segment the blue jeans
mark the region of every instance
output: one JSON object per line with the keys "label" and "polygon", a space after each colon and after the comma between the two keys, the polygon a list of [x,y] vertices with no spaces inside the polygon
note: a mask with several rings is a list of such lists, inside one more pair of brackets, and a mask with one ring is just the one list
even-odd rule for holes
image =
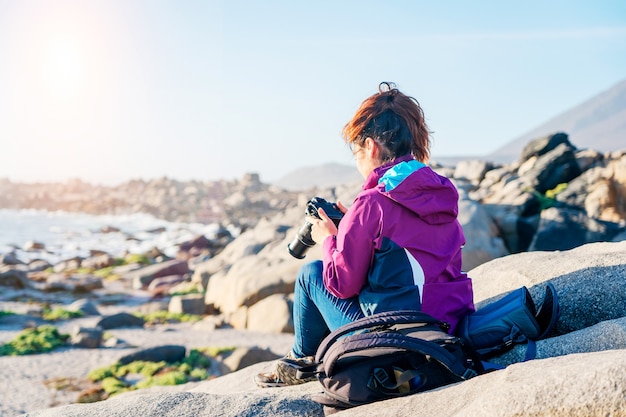
{"label": "blue jeans", "polygon": [[314,356],[323,338],[338,327],[349,323],[364,316],[359,303],[358,297],[347,299],[340,299],[329,292],[323,284],[323,262],[318,260],[306,264],[301,267],[295,284],[293,312],[295,339],[292,350],[296,357]]}

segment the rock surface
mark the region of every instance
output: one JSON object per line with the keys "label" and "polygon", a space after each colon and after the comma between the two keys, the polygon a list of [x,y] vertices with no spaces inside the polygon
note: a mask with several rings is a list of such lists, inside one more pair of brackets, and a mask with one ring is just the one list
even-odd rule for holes
{"label": "rock surface", "polygon": [[[626,266],[626,242],[588,244],[570,251],[532,252],[506,256],[486,263],[469,272],[474,279],[477,303],[497,297],[524,284],[535,294],[547,282],[552,282],[561,296],[563,318],[556,336],[538,342],[539,359],[517,364],[514,358],[506,369],[485,374],[465,382],[418,394],[379,402],[341,412],[341,416],[440,416],[444,417],[479,416],[501,417],[526,415],[551,417],[592,416],[622,416],[626,414]],[[24,414],[31,417],[84,416],[219,416],[323,416],[323,409],[310,398],[322,390],[318,382],[280,389],[259,389],[251,380],[256,373],[272,369],[274,361],[259,363],[213,380],[169,388],[151,389],[120,395],[99,403],[70,405]]]}

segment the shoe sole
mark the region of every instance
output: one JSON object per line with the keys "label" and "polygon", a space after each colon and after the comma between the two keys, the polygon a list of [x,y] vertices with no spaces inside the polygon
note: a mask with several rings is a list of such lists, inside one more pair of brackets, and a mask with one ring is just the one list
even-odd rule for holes
{"label": "shoe sole", "polygon": [[276,388],[285,387],[288,385],[287,384],[280,382],[263,382],[257,381],[255,380],[256,385],[261,388]]}

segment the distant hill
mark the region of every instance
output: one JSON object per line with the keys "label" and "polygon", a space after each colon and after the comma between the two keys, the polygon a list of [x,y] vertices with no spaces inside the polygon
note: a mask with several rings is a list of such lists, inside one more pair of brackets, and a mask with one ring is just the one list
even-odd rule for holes
{"label": "distant hill", "polygon": [[363,179],[355,166],[346,165],[337,163],[328,163],[324,165],[303,167],[293,171],[273,182],[273,184],[288,190],[295,191],[307,190],[314,187],[325,188],[361,180]]}
{"label": "distant hill", "polygon": [[483,158],[479,158],[501,163],[509,163],[518,159],[524,146],[532,140],[543,136],[561,131],[567,133],[572,144],[580,149],[588,148],[603,152],[610,152],[626,148],[626,79],[614,86],[577,106],[553,118],[518,138],[510,142]]}

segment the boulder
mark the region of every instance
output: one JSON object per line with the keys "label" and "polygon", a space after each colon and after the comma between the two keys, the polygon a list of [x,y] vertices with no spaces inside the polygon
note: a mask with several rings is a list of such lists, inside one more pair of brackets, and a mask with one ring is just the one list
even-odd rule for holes
{"label": "boulder", "polygon": [[133,288],[138,289],[146,289],[155,278],[173,275],[183,275],[189,272],[189,267],[187,261],[173,259],[167,261],[143,267],[125,274],[124,278],[132,281]]}
{"label": "boulder", "polygon": [[115,265],[115,258],[109,254],[103,253],[84,259],[81,264],[82,268],[99,269]]}
{"label": "boulder", "polygon": [[526,286],[535,300],[542,298],[546,282],[551,282],[555,287],[560,300],[561,314],[556,330],[558,334],[564,334],[591,326],[603,321],[616,319],[626,316],[626,286],[623,281],[626,274],[626,240],[615,243],[601,242],[588,244],[566,251],[525,252],[492,260],[469,271],[468,275],[472,278],[475,302],[478,307],[495,300],[507,293],[522,286]]}
{"label": "boulder", "polygon": [[[287,246],[295,236],[303,221],[304,208],[288,210],[284,216],[278,216],[268,221],[260,221],[257,227],[242,234],[214,258],[197,268],[192,279],[197,281],[206,279],[207,287],[205,302],[227,315],[232,313],[242,306],[251,306],[264,298],[273,294],[288,294],[293,292],[297,271],[304,262],[293,257],[288,253]],[[307,254],[305,260],[321,258],[321,245],[314,245]],[[291,222],[291,227],[284,225]],[[252,247],[256,248],[250,253]]]}
{"label": "boulder", "polygon": [[143,327],[145,323],[143,319],[134,315],[127,313],[123,312],[115,314],[106,316],[99,320],[96,325],[97,326],[105,330],[118,328],[137,327]]}
{"label": "boulder", "polygon": [[564,143],[559,145],[554,149],[536,158],[530,170],[522,175],[532,180],[534,184],[534,189],[540,193],[544,193],[562,183],[567,183],[582,173],[577,162],[573,147]]}
{"label": "boulder", "polygon": [[[409,396],[395,398],[342,411],[341,416],[419,417],[424,416],[458,417],[465,416],[508,417],[527,415],[539,417],[594,417],[619,416],[626,406],[626,289],[624,285],[626,250],[626,242],[608,243],[603,242],[584,245],[568,251],[528,252],[506,256],[485,263],[469,271],[474,283],[476,305],[488,303],[523,285],[528,287],[534,299],[539,299],[547,281],[554,285],[561,301],[561,315],[556,336],[537,342],[538,359],[518,363],[519,356],[509,358],[505,369],[485,374],[463,382]],[[253,378],[256,373],[273,370],[277,362],[270,360],[245,367],[239,371],[199,383],[121,394],[105,401],[91,404],[75,404],[27,413],[26,417],[89,416],[125,417],[140,415],[147,417],[167,415],[194,416],[262,416],[276,417],[304,415],[322,417],[325,411],[311,399],[321,391],[321,384],[314,382],[278,389],[262,389],[255,386]],[[508,354],[515,355],[525,346],[521,345]]]}
{"label": "boulder", "polygon": [[154,278],[150,283],[147,288],[150,293],[154,295],[160,295],[167,294],[171,288],[180,283],[185,281],[185,275],[169,275],[162,277]]}
{"label": "boulder", "polygon": [[37,259],[28,263],[28,268],[29,272],[39,272],[44,271],[51,267],[52,266],[48,261],[39,259]]}
{"label": "boulder", "polygon": [[0,268],[0,287],[3,286],[17,288],[21,289],[26,288],[33,288],[33,283],[29,280],[27,276],[27,272],[17,266],[4,266]]}
{"label": "boulder", "polygon": [[75,271],[80,268],[83,260],[83,258],[77,256],[72,258],[64,260],[55,265],[54,265],[53,269],[55,273],[69,272]]}
{"label": "boulder", "polygon": [[453,176],[456,179],[461,179],[466,180],[474,184],[480,183],[483,179],[486,173],[494,168],[494,166],[491,162],[480,160],[465,160],[457,162]]}
{"label": "boulder", "polygon": [[528,250],[532,251],[539,250],[568,250],[588,243],[597,242],[610,241],[618,234],[626,230],[626,225],[604,221],[588,217],[584,211],[570,208],[561,208],[553,207],[542,211],[541,213],[539,225]]}
{"label": "boulder", "polygon": [[99,348],[102,342],[103,338],[103,330],[100,328],[94,328],[76,327],[70,334],[70,344],[75,347],[92,348],[90,349]]}
{"label": "boulder", "polygon": [[563,144],[572,147],[567,134],[563,132],[558,132],[553,134],[547,135],[533,140],[524,146],[521,154],[520,159],[524,161],[536,156],[540,156],[549,152]]}
{"label": "boulder", "polygon": [[206,307],[204,301],[204,294],[189,294],[187,295],[183,295],[173,296],[170,300],[168,310],[171,313],[191,314],[196,315],[201,315],[205,314]]}
{"label": "boulder", "polygon": [[261,300],[247,309],[247,330],[272,333],[294,333],[292,314],[293,304],[292,297],[285,294],[273,294]]}
{"label": "boulder", "polygon": [[67,308],[67,310],[80,312],[86,316],[99,316],[100,313],[97,307],[93,301],[86,299],[79,299],[70,304]]}
{"label": "boulder", "polygon": [[59,273],[48,275],[46,282],[39,286],[42,291],[50,292],[63,291],[78,293],[84,293],[103,288],[103,283],[101,278],[90,274],[81,274],[77,273],[69,275]]}
{"label": "boulder", "polygon": [[24,265],[24,262],[23,262],[17,257],[15,253],[8,253],[6,254],[0,254],[0,266],[3,265]]}
{"label": "boulder", "polygon": [[461,198],[459,202],[459,212],[458,219],[462,226],[465,234],[466,242],[462,253],[463,261],[463,270],[469,270],[481,264],[493,259],[510,254],[503,240],[500,236],[500,232],[498,228],[483,206],[467,198]]}
{"label": "boulder", "polygon": [[[601,352],[570,355],[515,364],[503,370],[486,374],[461,383],[426,392],[355,407],[341,412],[340,416],[421,417],[468,417],[472,416],[497,417],[533,416],[538,417],[594,417],[619,416],[619,410],[626,409],[626,350],[610,350]],[[236,372],[192,386],[186,390],[174,387],[169,390],[136,392],[118,395],[108,400],[90,404],[75,404],[27,413],[23,417],[129,417],[139,415],[146,417],[169,416],[238,417],[266,416],[270,417],[325,416],[322,407],[311,399],[322,390],[320,384],[315,382],[278,389],[263,389],[256,387],[252,381],[254,374],[273,368],[274,361],[253,365]]]}
{"label": "boulder", "polygon": [[230,372],[234,372],[255,364],[274,360],[280,358],[280,356],[268,350],[255,347],[247,348],[238,348],[231,352],[222,362],[228,368]]}
{"label": "boulder", "polygon": [[127,364],[136,361],[145,361],[158,362],[162,361],[174,363],[182,360],[186,354],[186,347],[181,345],[163,345],[140,350],[133,353],[122,356],[118,361],[121,364]]}
{"label": "boulder", "polygon": [[41,242],[33,241],[32,240],[27,242],[23,245],[23,250],[27,252],[32,252],[45,250],[45,244]]}
{"label": "boulder", "polygon": [[180,244],[179,248],[179,252],[176,256],[180,259],[187,259],[191,257],[199,255],[203,251],[208,250],[211,245],[210,240],[203,235],[199,235],[192,239],[184,242]]}

